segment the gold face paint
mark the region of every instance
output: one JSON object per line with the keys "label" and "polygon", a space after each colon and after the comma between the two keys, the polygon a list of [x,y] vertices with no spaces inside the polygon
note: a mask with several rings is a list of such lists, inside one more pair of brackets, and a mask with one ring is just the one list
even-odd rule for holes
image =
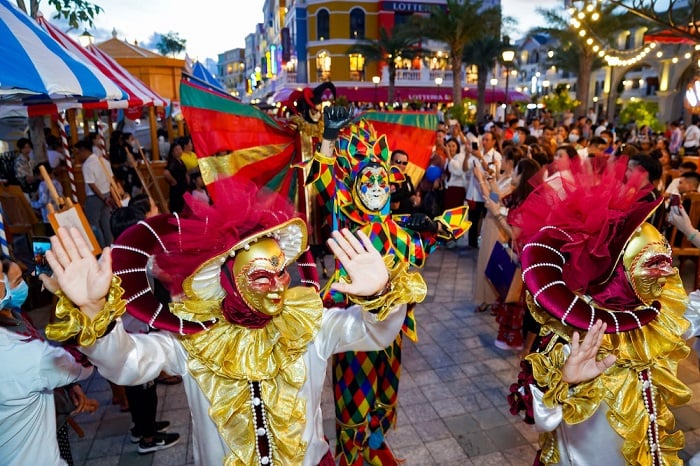
{"label": "gold face paint", "polygon": [[370,211],[379,211],[386,205],[389,200],[390,194],[389,178],[385,169],[378,166],[368,166],[361,171],[355,182],[355,189],[356,195],[363,206]]}
{"label": "gold face paint", "polygon": [[285,268],[286,258],[277,241],[271,238],[264,238],[250,245],[249,249],[240,250],[236,255],[233,270],[234,279],[238,288],[247,304],[253,309],[264,314],[273,316],[279,314],[284,306],[284,296],[291,279]]}
{"label": "gold face paint", "polygon": [[660,296],[668,277],[677,273],[672,264],[671,250],[665,238],[650,224],[644,223],[632,237],[628,243],[623,254],[623,262],[634,291],[644,304],[648,305]]}

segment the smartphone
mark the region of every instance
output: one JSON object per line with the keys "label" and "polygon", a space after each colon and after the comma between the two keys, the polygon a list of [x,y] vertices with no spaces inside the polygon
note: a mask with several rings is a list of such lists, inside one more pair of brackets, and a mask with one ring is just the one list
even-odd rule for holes
{"label": "smartphone", "polygon": [[678,194],[672,194],[670,197],[669,207],[670,206],[680,206],[681,204],[681,196]]}
{"label": "smartphone", "polygon": [[491,191],[489,195],[489,197],[493,202],[498,203],[500,202],[500,198],[498,193]]}
{"label": "smartphone", "polygon": [[51,275],[52,271],[46,259],[46,252],[52,247],[48,237],[32,237],[32,246],[34,270],[34,275],[38,277],[42,273],[49,275]]}
{"label": "smartphone", "polygon": [[472,150],[476,150],[475,151],[479,149],[479,147],[478,142],[473,141],[471,144]]}

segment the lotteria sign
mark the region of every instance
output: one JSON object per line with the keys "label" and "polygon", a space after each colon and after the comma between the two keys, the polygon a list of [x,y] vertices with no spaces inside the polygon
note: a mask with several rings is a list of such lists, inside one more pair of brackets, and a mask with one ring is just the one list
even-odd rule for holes
{"label": "lotteria sign", "polygon": [[427,3],[392,1],[383,1],[381,7],[381,9],[385,11],[403,12],[410,13],[429,13],[431,9],[438,5],[435,4]]}

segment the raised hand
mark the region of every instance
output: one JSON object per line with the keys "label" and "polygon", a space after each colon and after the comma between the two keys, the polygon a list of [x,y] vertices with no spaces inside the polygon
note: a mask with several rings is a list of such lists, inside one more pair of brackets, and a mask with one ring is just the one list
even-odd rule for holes
{"label": "raised hand", "polygon": [[595,360],[603,339],[606,326],[601,320],[598,320],[589,331],[584,338],[582,343],[579,343],[580,336],[578,332],[574,332],[571,345],[571,352],[562,369],[562,380],[572,385],[591,380],[599,375],[614,364],[616,360],[616,356],[611,354],[599,361]]}
{"label": "raised hand", "polygon": [[347,229],[340,231],[333,231],[327,243],[329,247],[339,260],[347,272],[351,283],[343,283],[337,282],[332,284],[331,288],[336,291],[357,296],[371,296],[383,290],[388,281],[389,277],[387,269],[381,254],[375,249],[370,240],[362,231],[358,231],[356,236]]}
{"label": "raised hand", "polygon": [[87,245],[78,229],[74,228],[67,229],[59,228],[56,236],[50,238],[52,246],[46,254],[46,258],[52,270],[59,287],[67,297],[89,317],[93,319],[104,308],[105,298],[110,290],[112,276],[110,248],[105,248],[99,261],[93,256],[91,247]]}
{"label": "raised hand", "polygon": [[403,227],[419,232],[430,232],[434,233],[437,232],[438,226],[436,222],[429,218],[426,214],[420,213],[414,213],[409,216],[407,220],[398,223]]}
{"label": "raised hand", "polygon": [[330,106],[323,109],[324,124],[323,139],[334,140],[338,137],[340,130],[350,122],[353,117],[350,108],[341,106]]}

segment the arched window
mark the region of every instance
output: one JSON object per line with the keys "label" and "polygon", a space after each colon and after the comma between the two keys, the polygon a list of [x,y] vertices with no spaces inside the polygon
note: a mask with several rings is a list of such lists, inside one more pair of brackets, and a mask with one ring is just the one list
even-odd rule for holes
{"label": "arched window", "polygon": [[331,79],[331,57],[328,51],[322,49],[317,55],[316,60],[316,64],[317,78],[319,82],[330,81]]}
{"label": "arched window", "polygon": [[329,39],[329,11],[324,9],[317,12],[317,39],[318,41]]}
{"label": "arched window", "polygon": [[353,8],[350,13],[350,39],[361,40],[365,40],[365,14],[363,10],[359,8]]}

